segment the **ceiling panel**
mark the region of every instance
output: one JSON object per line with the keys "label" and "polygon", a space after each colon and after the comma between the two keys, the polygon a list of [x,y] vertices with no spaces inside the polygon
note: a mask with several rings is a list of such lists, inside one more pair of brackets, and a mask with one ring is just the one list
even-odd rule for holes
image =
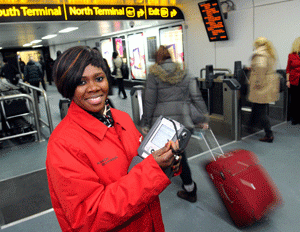
{"label": "ceiling panel", "polygon": [[[146,20],[134,21],[134,27],[130,28],[129,21],[124,20],[122,21],[79,21],[57,22],[37,22],[15,23],[0,23],[0,47],[5,48],[12,48],[23,47],[24,44],[29,43],[34,40],[40,39],[45,36],[51,34],[57,34],[57,37],[47,40],[42,40],[41,44],[45,46],[75,42],[86,39],[98,38],[102,36],[110,35],[113,33],[118,33],[122,31],[126,32],[130,30],[139,30],[145,28],[168,24],[177,21],[163,20]],[[78,30],[68,33],[57,33],[61,30],[68,27],[79,27]]]}

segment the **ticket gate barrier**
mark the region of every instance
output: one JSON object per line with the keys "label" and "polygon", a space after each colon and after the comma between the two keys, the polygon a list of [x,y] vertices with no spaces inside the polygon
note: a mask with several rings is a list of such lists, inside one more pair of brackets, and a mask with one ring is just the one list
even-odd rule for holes
{"label": "ticket gate barrier", "polygon": [[[201,69],[199,81],[203,83],[200,89],[202,91],[206,89],[208,97],[207,98],[207,104],[208,110],[210,117],[210,126],[215,133],[215,134],[219,134],[231,140],[236,140],[236,141],[241,139],[241,124],[240,101],[240,92],[241,84],[237,81],[237,77],[243,73],[239,71],[239,68],[235,68],[235,74],[232,74],[229,69],[220,69],[218,68],[214,69],[212,65],[207,65],[205,69]],[[202,74],[205,70],[205,79]]]}
{"label": "ticket gate barrier", "polygon": [[135,85],[137,86],[133,86],[130,92],[131,97],[132,111],[132,118],[135,125],[139,125],[143,114],[143,96],[144,86],[142,85]]}

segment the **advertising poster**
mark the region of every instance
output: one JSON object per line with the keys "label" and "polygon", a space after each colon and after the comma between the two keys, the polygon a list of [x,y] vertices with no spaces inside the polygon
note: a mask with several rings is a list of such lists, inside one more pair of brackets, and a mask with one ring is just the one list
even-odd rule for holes
{"label": "advertising poster", "polygon": [[129,48],[130,63],[131,73],[133,79],[146,79],[145,57],[143,33],[137,33],[139,34],[130,35],[128,36]]}
{"label": "advertising poster", "polygon": [[160,44],[166,46],[168,49],[171,55],[172,61],[180,63],[182,68],[184,68],[184,62],[183,64],[184,59],[183,46],[182,26],[175,26],[177,27],[173,27],[160,29]]}
{"label": "advertising poster", "polygon": [[112,58],[113,49],[112,40],[110,39],[105,39],[107,40],[102,40],[101,43],[101,50],[103,58],[105,58],[106,59],[111,70],[113,69]]}
{"label": "advertising poster", "polygon": [[116,50],[121,58],[122,56],[123,58],[124,53],[123,55],[123,49],[122,38],[115,38],[115,44]]}

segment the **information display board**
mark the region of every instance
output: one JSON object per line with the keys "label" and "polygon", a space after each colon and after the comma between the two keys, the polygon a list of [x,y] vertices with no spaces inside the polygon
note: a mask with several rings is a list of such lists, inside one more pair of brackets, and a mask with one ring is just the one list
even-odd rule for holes
{"label": "information display board", "polygon": [[148,60],[154,62],[155,60],[155,53],[157,49],[157,41],[156,36],[150,36],[152,37],[147,37],[147,42],[148,56]]}
{"label": "information display board", "polygon": [[128,36],[130,63],[131,74],[133,79],[141,79],[145,80],[146,78],[146,67],[144,42],[143,33],[136,33],[138,34],[128,35]]}
{"label": "information display board", "polygon": [[183,43],[182,26],[174,26],[176,27],[172,27],[160,29],[160,44],[166,46],[168,49],[171,55],[172,61],[181,64],[181,67],[184,68],[184,62]]}
{"label": "information display board", "polygon": [[211,1],[207,1],[198,3],[198,4],[203,20],[208,36],[210,42],[228,40],[228,37],[222,14],[218,0],[209,0]]}

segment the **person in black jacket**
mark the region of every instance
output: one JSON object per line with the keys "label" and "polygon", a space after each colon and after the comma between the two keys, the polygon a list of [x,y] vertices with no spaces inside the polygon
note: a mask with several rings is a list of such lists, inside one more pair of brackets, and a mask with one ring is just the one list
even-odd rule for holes
{"label": "person in black jacket", "polygon": [[20,74],[18,69],[6,59],[5,58],[3,59],[4,65],[1,70],[1,76],[6,78],[8,82],[9,82],[15,85],[18,83],[19,79],[19,77],[17,77],[17,74]]}
{"label": "person in black jacket", "polygon": [[[26,82],[36,87],[39,87],[40,82],[42,81],[43,75],[41,65],[34,61],[31,57],[24,69],[24,82]],[[40,96],[40,92],[38,92],[38,96]]]}
{"label": "person in black jacket", "polygon": [[43,59],[43,57],[40,57],[39,59],[39,63],[41,67],[42,71],[42,75],[41,82],[44,89],[45,90],[46,90],[46,86],[44,78],[45,71],[46,69],[46,65]]}
{"label": "person in black jacket", "polygon": [[46,54],[45,57],[45,65],[46,75],[47,81],[49,85],[52,85],[52,68],[54,64],[54,60],[51,58],[49,54]]}

